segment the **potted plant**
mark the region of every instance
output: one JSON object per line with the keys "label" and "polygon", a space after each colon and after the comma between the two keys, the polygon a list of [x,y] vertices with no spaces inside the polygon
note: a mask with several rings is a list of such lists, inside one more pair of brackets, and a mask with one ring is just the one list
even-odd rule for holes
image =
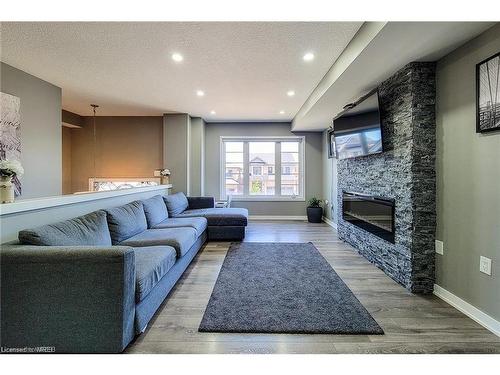
{"label": "potted plant", "polygon": [[15,197],[14,192],[14,186],[12,182],[12,179],[17,176],[18,178],[21,177],[24,172],[22,165],[16,160],[0,160],[0,203],[10,203],[14,202]]}
{"label": "potted plant", "polygon": [[315,197],[313,197],[309,199],[308,203],[307,212],[308,222],[313,223],[321,223],[322,221],[323,211],[322,204],[322,200],[319,199]]}

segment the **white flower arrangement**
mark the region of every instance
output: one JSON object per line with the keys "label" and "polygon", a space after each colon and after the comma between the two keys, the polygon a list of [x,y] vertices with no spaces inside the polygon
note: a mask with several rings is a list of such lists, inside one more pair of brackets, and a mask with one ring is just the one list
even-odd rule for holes
{"label": "white flower arrangement", "polygon": [[0,160],[0,176],[7,177],[13,177],[17,176],[18,178],[22,176],[24,173],[24,169],[19,161],[15,160],[11,160],[5,159],[7,160]]}
{"label": "white flower arrangement", "polygon": [[160,174],[162,177],[167,176],[169,176],[171,173],[169,169],[162,169],[161,171],[160,169]]}

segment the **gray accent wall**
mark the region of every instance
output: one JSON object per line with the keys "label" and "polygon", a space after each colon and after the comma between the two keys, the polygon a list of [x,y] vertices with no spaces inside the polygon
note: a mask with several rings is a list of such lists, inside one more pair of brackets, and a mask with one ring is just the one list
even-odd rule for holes
{"label": "gray accent wall", "polygon": [[329,202],[327,205],[325,201],[323,216],[332,221],[336,224],[338,221],[337,215],[338,211],[337,196],[337,159],[334,158],[328,159],[328,129],[322,133],[323,139],[322,159],[323,161],[323,192],[322,199]]}
{"label": "gray accent wall", "polygon": [[47,82],[2,62],[0,66],[0,91],[20,98],[21,132],[21,162],[26,172],[21,180],[22,186],[22,195],[19,199],[33,198],[58,195],[62,194],[62,133],[61,110],[61,88]]}
{"label": "gray accent wall", "polygon": [[[500,51],[500,23],[438,61],[437,70],[437,238],[444,242],[444,255],[436,255],[436,283],[450,292],[500,321],[500,132],[478,135],[475,131],[476,124],[475,91],[475,65]],[[479,272],[479,257],[482,255],[492,259],[492,276]]]}
{"label": "gray accent wall", "polygon": [[[435,207],[435,63],[409,63],[379,86],[380,112],[383,136],[384,152],[380,154],[342,160],[338,160],[338,227],[339,237],[351,244],[363,255],[396,281],[415,293],[432,293],[434,284],[434,249],[436,214]],[[395,244],[388,242],[342,219],[342,194],[343,190],[378,196],[395,200]]]}
{"label": "gray accent wall", "polygon": [[172,192],[183,192],[189,195],[190,193],[189,179],[190,157],[190,142],[188,142],[190,135],[190,125],[191,119],[188,114],[165,114],[163,117],[163,157],[164,168],[168,168],[171,172],[170,182],[173,185]]}
{"label": "gray accent wall", "polygon": [[[271,122],[267,123],[207,123],[205,127],[205,194],[220,199],[220,136],[294,136],[305,136],[305,196],[306,200],[313,196],[321,198],[323,194],[323,183],[322,150],[323,142],[322,133],[318,132],[304,133],[299,132],[291,133],[291,123],[282,123]],[[306,201],[280,202],[237,201],[232,204],[233,207],[242,207],[247,208],[251,216],[306,216]]]}
{"label": "gray accent wall", "polygon": [[190,196],[204,196],[204,160],[205,138],[205,122],[202,118],[196,117],[192,117],[190,123]]}

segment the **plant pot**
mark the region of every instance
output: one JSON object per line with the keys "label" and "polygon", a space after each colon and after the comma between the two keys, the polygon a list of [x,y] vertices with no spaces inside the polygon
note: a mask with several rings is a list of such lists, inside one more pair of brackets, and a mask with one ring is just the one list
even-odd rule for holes
{"label": "plant pot", "polygon": [[0,179],[0,203],[10,203],[14,202],[14,185],[12,182],[12,177],[10,176],[1,176]]}
{"label": "plant pot", "polygon": [[321,207],[307,207],[307,212],[308,222],[313,223],[321,223],[322,221],[323,212],[323,208]]}

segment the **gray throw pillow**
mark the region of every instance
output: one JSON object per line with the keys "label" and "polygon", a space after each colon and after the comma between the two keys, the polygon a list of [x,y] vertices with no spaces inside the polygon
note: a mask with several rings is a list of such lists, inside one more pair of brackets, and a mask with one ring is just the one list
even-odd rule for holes
{"label": "gray throw pillow", "polygon": [[180,214],[186,210],[189,206],[188,201],[184,193],[180,192],[172,195],[168,195],[163,197],[167,206],[169,216],[174,216]]}
{"label": "gray throw pillow", "polygon": [[135,235],[147,230],[147,224],[142,202],[138,201],[135,201],[128,204],[106,210],[109,229],[113,244],[117,244]]}
{"label": "gray throw pillow", "polygon": [[149,228],[150,228],[162,222],[168,218],[168,213],[166,205],[161,195],[157,195],[150,198],[142,201],[147,222]]}
{"label": "gray throw pillow", "polygon": [[105,212],[101,210],[83,216],[57,223],[20,231],[18,235],[19,241],[24,244],[43,246],[111,246],[111,239]]}

